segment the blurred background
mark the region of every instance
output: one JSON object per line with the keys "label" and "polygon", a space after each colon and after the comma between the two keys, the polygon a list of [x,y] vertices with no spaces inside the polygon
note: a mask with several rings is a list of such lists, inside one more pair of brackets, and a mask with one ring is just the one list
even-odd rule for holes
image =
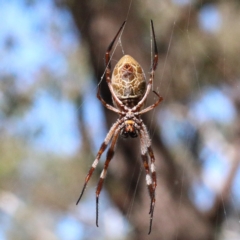
{"label": "blurred background", "polygon": [[[109,239],[113,240],[138,239],[193,240],[240,240],[240,173],[239,169],[240,147],[240,4],[238,0],[172,0],[168,1],[148,0],[102,0],[98,1],[56,0],[0,0],[0,125],[0,240],[56,240]],[[143,119],[149,130],[155,155],[158,181],[156,205],[152,233],[148,237],[149,217],[148,212],[150,202],[145,182],[145,174],[140,156],[139,139],[119,139],[115,155],[111,163],[100,198],[99,229],[95,225],[95,190],[104,161],[105,153],[88,185],[83,198],[77,207],[76,203],[87,173],[104,138],[117,115],[104,108],[96,98],[97,84],[101,81],[101,92],[104,99],[111,104],[111,97],[103,76],[105,68],[104,55],[107,47],[126,18],[127,23],[112,59],[113,67],[123,54],[131,54],[142,66],[148,79],[151,63],[151,44],[150,19],[153,19],[159,52],[159,62],[154,81],[154,89],[165,99],[156,109],[144,115]],[[147,104],[154,103],[154,94],[150,94]]]}

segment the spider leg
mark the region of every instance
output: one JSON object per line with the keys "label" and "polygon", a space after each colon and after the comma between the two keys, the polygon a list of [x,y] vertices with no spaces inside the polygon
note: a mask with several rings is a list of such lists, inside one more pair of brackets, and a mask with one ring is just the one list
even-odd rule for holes
{"label": "spider leg", "polygon": [[[146,173],[146,181],[149,193],[149,194],[151,198],[151,200],[154,193],[154,189],[152,175],[151,177],[149,166],[147,153],[144,154],[141,154],[142,159],[143,163]],[[149,213],[151,213],[152,206],[151,206],[150,205],[150,209]],[[152,205],[152,202],[151,204]]]}
{"label": "spider leg", "polygon": [[[142,123],[139,136],[140,136],[141,148],[141,154],[146,173],[146,181],[148,188],[151,200],[150,207],[150,212],[149,210],[150,218],[149,230],[148,234],[150,234],[151,233],[153,218],[154,209],[155,205],[155,199],[156,179],[155,165],[154,164],[155,160],[151,146],[151,141],[147,130],[145,125]],[[148,154],[147,156],[148,153],[151,159],[151,165],[150,170],[151,168],[151,175],[150,173],[148,159]]]}
{"label": "spider leg", "polygon": [[153,36],[154,44],[154,51],[155,57],[154,55],[152,70],[153,70],[155,71],[157,67],[158,61],[158,51],[156,41],[155,33],[152,19],[151,22],[151,27]]}
{"label": "spider leg", "polygon": [[[150,157],[151,161],[150,170],[151,168],[151,173],[153,184],[153,192],[154,190],[153,196],[152,203],[151,205],[149,214],[151,214],[151,221],[153,220],[153,216],[155,204],[155,192],[157,184],[157,180],[155,166],[155,158],[151,147],[152,146],[148,147],[148,153]],[[150,230],[149,234],[151,232],[151,228]],[[151,223],[150,226],[152,225]]]}
{"label": "spider leg", "polygon": [[153,183],[153,187],[154,193],[157,185],[157,180],[155,166],[155,159],[153,151],[151,147],[152,146],[148,147],[148,153],[150,157],[151,161],[150,170],[151,168],[151,174]]}
{"label": "spider leg", "polygon": [[153,25],[153,21],[151,19],[151,27],[153,36],[154,44],[154,56],[152,65],[151,70],[150,77],[148,82],[146,91],[142,99],[138,103],[136,106],[136,108],[137,110],[141,108],[143,105],[148,95],[149,94],[152,87],[153,80],[154,78],[154,74],[157,67],[158,61],[158,51],[156,42],[155,33]]}
{"label": "spider leg", "polygon": [[113,136],[116,129],[119,125],[119,124],[118,120],[111,128],[108,133],[98,152],[96,158],[93,163],[85,179],[85,182],[80,195],[77,201],[76,205],[78,204],[81,199],[86,188],[87,184],[91,177],[99,161],[102,154],[105,150]]}
{"label": "spider leg", "polygon": [[100,178],[97,186],[96,193],[96,225],[98,228],[98,216],[99,200],[99,196],[101,192],[104,180],[106,176],[107,170],[110,162],[114,155],[114,149],[116,145],[117,140],[120,132],[120,128],[118,128],[114,134],[112,139],[111,144],[107,153],[106,161],[105,162],[104,167],[100,176]]}
{"label": "spider leg", "polygon": [[140,111],[139,114],[140,115],[149,111],[153,109],[159,105],[159,104],[163,99],[156,91],[152,91],[157,95],[158,99],[155,103]]}
{"label": "spider leg", "polygon": [[100,92],[100,88],[98,85],[97,97],[106,108],[110,110],[119,114],[121,113],[118,109],[106,103],[104,99],[101,97]]}
{"label": "spider leg", "polygon": [[105,54],[106,72],[106,80],[110,91],[113,99],[117,106],[122,109],[124,108],[124,104],[119,99],[116,95],[113,89],[111,82],[111,68],[110,53],[115,42],[118,36],[122,30],[126,23],[126,21],[124,21],[122,25],[112,41],[109,46]]}

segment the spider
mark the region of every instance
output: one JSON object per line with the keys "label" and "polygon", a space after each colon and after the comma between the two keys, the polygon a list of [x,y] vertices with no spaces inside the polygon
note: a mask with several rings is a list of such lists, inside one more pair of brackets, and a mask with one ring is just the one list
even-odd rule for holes
{"label": "spider", "polygon": [[[107,154],[105,164],[100,176],[96,191],[96,225],[98,228],[98,213],[99,197],[107,171],[109,163],[113,157],[116,143],[119,136],[135,138],[139,135],[141,147],[141,155],[146,174],[146,182],[150,197],[150,221],[148,234],[151,233],[155,202],[155,192],[157,184],[155,166],[155,158],[151,146],[151,140],[148,132],[146,126],[141,119],[141,115],[155,108],[163,99],[157,92],[153,91],[153,92],[159,99],[153,104],[145,108],[143,108],[145,102],[151,90],[153,82],[154,76],[158,61],[158,53],[153,25],[153,21],[151,19],[151,27],[154,43],[154,54],[150,76],[148,83],[146,84],[145,74],[141,66],[135,59],[128,55],[124,55],[118,62],[115,67],[111,79],[111,67],[110,54],[113,46],[116,40],[126,23],[125,20],[116,35],[110,44],[105,54],[106,72],[106,80],[112,96],[113,106],[106,103],[100,94],[100,89],[98,85],[97,97],[106,108],[118,114],[119,116],[117,120],[110,129],[98,152],[96,157],[85,179],[85,182],[79,198],[76,204],[78,204],[82,197],[88,183],[103,153],[109,144],[110,144]],[[149,168],[149,157],[151,162]]]}

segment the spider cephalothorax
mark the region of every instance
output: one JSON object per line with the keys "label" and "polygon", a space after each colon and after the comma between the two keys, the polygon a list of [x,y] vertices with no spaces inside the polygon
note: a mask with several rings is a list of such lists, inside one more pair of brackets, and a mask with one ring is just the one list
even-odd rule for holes
{"label": "spider cephalothorax", "polygon": [[146,174],[146,181],[151,201],[149,215],[150,213],[150,218],[149,235],[151,231],[155,202],[155,190],[157,185],[155,167],[155,160],[151,145],[151,141],[147,129],[140,116],[156,107],[163,99],[154,90],[153,92],[157,95],[158,99],[155,103],[145,108],[144,109],[144,104],[151,90],[154,76],[154,72],[157,66],[158,60],[158,54],[153,24],[151,20],[151,26],[154,43],[154,56],[149,80],[147,84],[143,69],[135,59],[128,55],[123,56],[116,65],[111,78],[111,70],[110,53],[115,42],[115,41],[125,25],[125,21],[110,44],[105,54],[106,68],[106,80],[112,96],[114,106],[107,104],[101,96],[100,91],[98,86],[97,97],[106,108],[117,113],[119,117],[109,131],[97,154],[96,158],[93,163],[86,177],[84,185],[77,203],[79,202],[84,192],[88,182],[92,175],[103,153],[110,143],[105,162],[96,190],[96,224],[98,227],[98,205],[99,197],[107,171],[109,163],[113,157],[116,143],[119,136],[135,138],[139,136],[141,147],[141,155]]}
{"label": "spider cephalothorax", "polygon": [[128,136],[134,138],[138,136],[138,135],[136,127],[136,122],[135,124],[134,120],[126,120],[124,123],[124,125],[122,129],[121,130],[121,134],[122,136],[127,138]]}

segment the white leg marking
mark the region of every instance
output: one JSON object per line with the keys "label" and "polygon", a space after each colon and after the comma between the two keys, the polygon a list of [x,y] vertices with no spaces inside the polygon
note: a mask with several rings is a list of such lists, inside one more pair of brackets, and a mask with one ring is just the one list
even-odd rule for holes
{"label": "white leg marking", "polygon": [[148,173],[146,176],[146,181],[147,185],[151,185],[152,183],[152,179],[150,175]]}
{"label": "white leg marking", "polygon": [[96,167],[98,163],[98,161],[99,160],[95,159],[92,165],[93,168],[97,168]]}
{"label": "white leg marking", "polygon": [[151,172],[155,172],[156,170],[155,171],[155,167],[154,163],[151,163]]}
{"label": "white leg marking", "polygon": [[147,149],[145,145],[144,144],[143,142],[141,145],[141,151],[142,155],[145,155],[147,151]]}
{"label": "white leg marking", "polygon": [[104,168],[100,176],[100,178],[104,179],[106,175],[106,172]]}

